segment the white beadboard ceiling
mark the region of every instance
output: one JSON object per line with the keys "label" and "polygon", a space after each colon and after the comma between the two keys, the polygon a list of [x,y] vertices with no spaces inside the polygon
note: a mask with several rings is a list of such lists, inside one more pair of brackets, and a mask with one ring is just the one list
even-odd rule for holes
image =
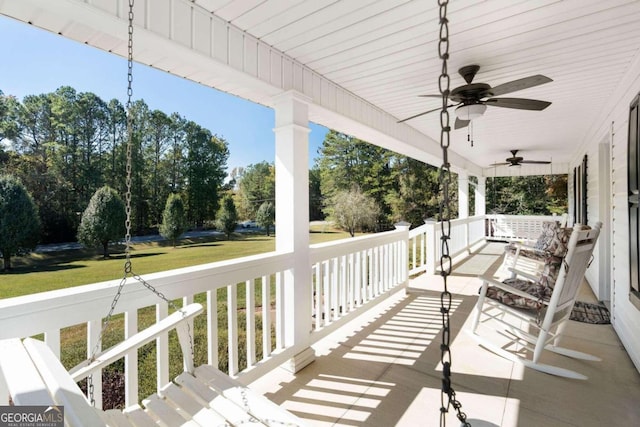
{"label": "white beadboard ceiling", "polygon": [[[542,112],[489,107],[484,116],[473,123],[474,146],[470,147],[466,128],[452,131],[451,149],[483,169],[510,156],[509,150],[518,149],[525,159],[550,160],[564,167],[574,160],[586,137],[595,137],[593,125],[611,104],[618,84],[630,70],[640,48],[640,0],[451,0],[449,5],[450,59],[451,89],[465,83],[456,71],[462,66],[476,63],[481,67],[474,81],[496,85],[536,74],[548,75],[554,82],[505,95],[551,101],[552,105]],[[181,30],[188,27],[175,19],[177,10],[195,5],[203,14],[192,14],[192,20],[207,19],[203,13],[212,13],[250,37],[254,38],[398,120],[439,106],[440,100],[416,96],[438,93],[437,83],[442,64],[437,56],[438,9],[436,0],[192,0],[136,0],[151,11],[154,3],[171,5],[146,16],[165,23],[166,36],[202,51],[212,50],[216,41],[201,40]],[[19,3],[26,0],[0,0],[0,12],[103,49],[123,55],[126,44],[109,34],[107,27],[122,23],[105,21],[105,31],[65,18],[63,5],[75,4],[70,0],[28,0],[39,7],[40,13],[25,10]],[[198,69],[181,58],[159,57],[150,47],[137,52],[136,60],[238,95],[260,101],[254,90],[228,76],[212,76],[209,69]],[[435,140],[439,138],[439,114],[435,112],[407,122],[409,126]],[[126,7],[125,0],[85,0],[88,4],[121,16]],[[227,43],[235,43],[230,35]]]}

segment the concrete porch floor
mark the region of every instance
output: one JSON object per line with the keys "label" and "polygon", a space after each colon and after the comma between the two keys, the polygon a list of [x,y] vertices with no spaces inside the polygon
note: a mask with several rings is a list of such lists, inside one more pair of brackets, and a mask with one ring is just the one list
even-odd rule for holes
{"label": "concrete porch floor", "polygon": [[[314,425],[323,426],[438,426],[439,422],[441,372],[439,343],[441,338],[440,293],[442,277],[422,275],[411,280],[406,295],[401,292],[338,330],[315,345],[317,360],[295,375],[278,368],[249,386]],[[588,376],[586,381],[566,379],[528,369],[484,350],[464,332],[475,303],[480,283],[476,276],[486,271],[497,273],[504,244],[490,243],[457,265],[449,281],[449,289],[454,294],[451,326],[453,385],[463,410],[473,426],[612,426],[637,425],[640,415],[640,375],[622,347],[611,325],[593,325],[570,321],[563,346],[602,357],[603,362],[584,362],[553,354],[543,356],[543,362],[575,370]],[[578,300],[595,301],[587,285]],[[452,407],[446,425],[459,426]]]}

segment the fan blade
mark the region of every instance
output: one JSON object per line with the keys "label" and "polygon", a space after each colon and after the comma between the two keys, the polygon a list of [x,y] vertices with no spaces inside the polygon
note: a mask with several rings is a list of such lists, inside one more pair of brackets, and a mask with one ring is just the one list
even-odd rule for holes
{"label": "fan blade", "polygon": [[517,98],[491,98],[483,102],[489,106],[518,109],[539,111],[543,110],[549,106],[552,102],[531,99]]}
{"label": "fan blade", "polygon": [[494,163],[489,166],[500,166],[512,164],[507,162],[503,162],[501,163]]}
{"label": "fan blade", "polygon": [[527,160],[523,160],[519,163],[528,164],[549,164],[552,162],[548,161],[539,161]]}
{"label": "fan blade", "polygon": [[[415,118],[425,115],[432,112],[437,111],[442,109],[442,107],[440,107],[424,112],[423,112],[407,118],[397,121],[397,123],[402,123]],[[446,108],[450,108],[454,106],[455,105],[450,105]]]}
{"label": "fan blade", "polygon": [[505,83],[492,88],[491,93],[495,96],[503,95],[509,93],[533,87],[543,84],[548,83],[554,81],[546,76],[540,75],[535,75]]}
{"label": "fan blade", "polygon": [[418,97],[427,97],[436,98],[440,98],[443,96],[440,94],[429,94],[425,95],[418,95]]}
{"label": "fan blade", "polygon": [[470,120],[463,120],[456,117],[455,123],[454,125],[454,129],[458,129],[463,128],[468,126],[470,122]]}

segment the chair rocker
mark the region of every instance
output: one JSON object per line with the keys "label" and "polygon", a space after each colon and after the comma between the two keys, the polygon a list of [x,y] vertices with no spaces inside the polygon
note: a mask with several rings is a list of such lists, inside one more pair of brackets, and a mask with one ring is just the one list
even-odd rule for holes
{"label": "chair rocker", "polygon": [[[545,350],[573,358],[590,361],[601,361],[598,357],[558,346],[569,318],[586,270],[589,264],[602,224],[598,222],[592,229],[585,229],[579,224],[575,225],[568,241],[566,255],[561,258],[550,256],[540,275],[533,275],[510,267],[516,277],[501,281],[488,276],[478,277],[483,281],[469,333],[483,347],[509,360],[520,363],[527,367],[550,374],[575,379],[588,379],[583,374],[567,369],[540,363],[541,356]],[[502,337],[507,337],[508,343],[499,345],[479,332],[485,328],[489,328]],[[554,268],[560,269],[554,284],[545,274]],[[502,296],[502,301],[491,298],[487,296],[489,290]]]}
{"label": "chair rocker", "polygon": [[[188,322],[204,310],[200,304],[193,303],[173,313],[155,324],[96,356],[92,361],[84,362],[68,372],[51,350],[44,342],[30,338],[22,340],[16,338],[0,341],[0,390],[5,389],[9,392],[10,402],[16,405],[35,405],[64,406],[65,426],[76,427],[136,426],[140,427],[175,426],[228,426],[241,424],[251,426],[304,426],[304,422],[284,409],[249,389],[212,366],[205,365],[194,369]],[[158,392],[143,401],[143,406],[134,405],[123,410],[101,410],[93,407],[76,383],[94,373],[99,374],[103,368],[172,329],[176,329],[183,356],[184,372]]]}

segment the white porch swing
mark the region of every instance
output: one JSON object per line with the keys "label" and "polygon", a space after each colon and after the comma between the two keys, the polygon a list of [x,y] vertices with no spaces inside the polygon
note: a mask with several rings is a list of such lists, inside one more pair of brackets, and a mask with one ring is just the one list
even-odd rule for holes
{"label": "white porch swing", "polygon": [[[194,303],[179,308],[141,277],[132,272],[130,256],[131,170],[131,119],[128,115],[126,222],[126,242],[124,275],[104,322],[98,343],[90,358],[68,371],[48,346],[42,341],[31,338],[21,339],[15,338],[0,341],[0,390],[8,390],[10,403],[17,406],[40,405],[64,408],[64,422],[66,426],[83,427],[92,426],[227,426],[234,425],[263,426],[306,426],[301,419],[246,387],[212,366],[206,365],[194,368],[193,336],[191,332],[193,319],[203,311],[202,304]],[[102,369],[173,329],[176,329],[183,358],[184,372],[153,395],[143,400],[143,406],[136,404],[122,410],[101,410],[94,407],[92,375],[101,373]],[[98,353],[102,338],[129,275],[160,298],[175,310],[172,314],[105,351]],[[128,81],[128,110],[131,103],[132,87],[133,0],[129,0]],[[77,383],[87,378],[89,398],[82,392]]]}

